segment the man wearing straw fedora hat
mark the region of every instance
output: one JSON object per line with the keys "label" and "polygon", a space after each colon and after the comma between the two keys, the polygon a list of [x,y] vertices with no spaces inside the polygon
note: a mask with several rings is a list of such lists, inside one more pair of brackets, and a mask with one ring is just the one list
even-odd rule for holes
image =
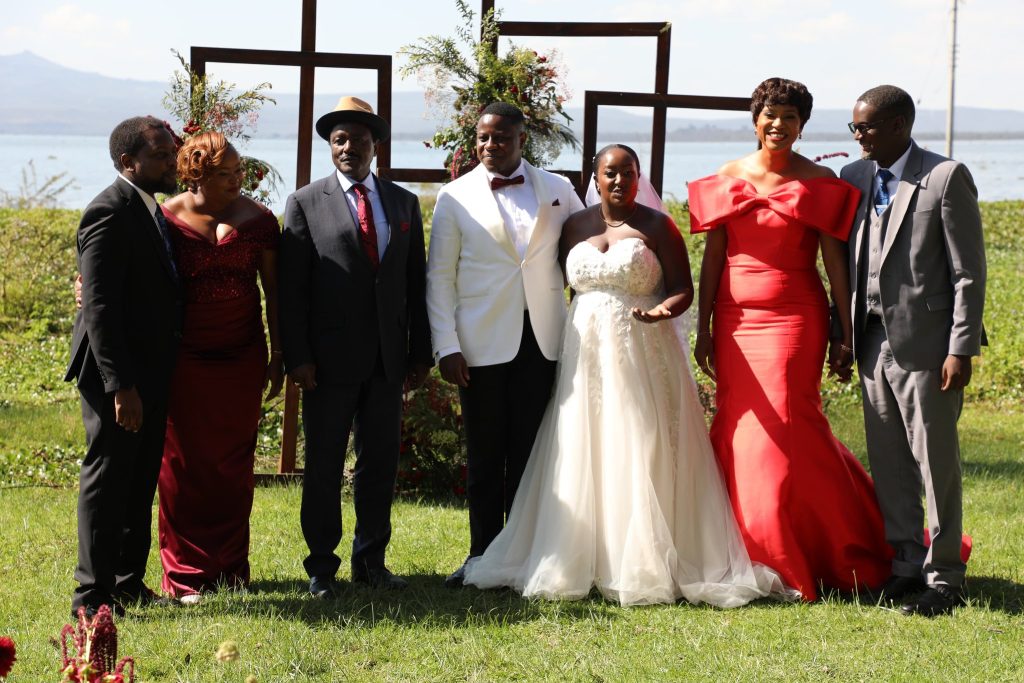
{"label": "man wearing straw fedora hat", "polygon": [[336,171],[296,191],[287,200],[279,260],[281,308],[280,321],[285,367],[293,381],[303,389],[303,424],[305,439],[305,462],[300,520],[309,554],[303,562],[310,579],[309,592],[317,599],[338,595],[337,572],[341,562],[335,551],[342,537],[340,493],[350,431],[354,433],[355,461],[353,489],[356,521],[351,558],[352,581],[390,590],[404,588],[407,583],[385,567],[385,551],[391,536],[390,514],[399,453],[403,382],[419,386],[433,361],[425,301],[425,246],[418,197],[369,171],[378,144],[390,136],[390,125],[363,100],[346,96],[316,122],[316,132],[329,143]]}

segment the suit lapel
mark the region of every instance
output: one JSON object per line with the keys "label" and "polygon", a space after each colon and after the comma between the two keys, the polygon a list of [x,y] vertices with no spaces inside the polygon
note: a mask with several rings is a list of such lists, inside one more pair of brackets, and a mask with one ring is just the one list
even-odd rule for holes
{"label": "suit lapel", "polygon": [[535,246],[541,239],[541,233],[546,229],[549,222],[548,218],[551,208],[552,199],[550,189],[543,175],[529,163],[524,161],[524,167],[529,175],[531,184],[538,203],[538,210],[532,230],[529,243],[526,250],[527,258]]}
{"label": "suit lapel", "polygon": [[393,186],[375,176],[375,182],[381,201],[389,228],[389,239],[380,263],[381,269],[385,268],[395,257],[393,255],[402,240],[408,240],[408,232],[402,230],[402,218],[400,208],[395,196]]}
{"label": "suit lapel", "polygon": [[896,235],[903,226],[907,211],[912,199],[919,188],[923,159],[920,148],[912,142],[912,148],[900,179],[897,191],[889,210],[890,212],[883,246],[881,262],[884,262],[894,242]]}
{"label": "suit lapel", "polygon": [[477,166],[471,173],[476,175],[472,183],[477,186],[472,189],[473,195],[481,197],[478,203],[482,210],[479,220],[480,224],[505,251],[519,264],[520,259],[506,227],[493,192],[490,187],[488,175],[482,164]]}
{"label": "suit lapel", "polygon": [[157,226],[154,216],[150,214],[145,203],[136,190],[118,177],[117,186],[129,209],[134,215],[134,219],[149,236],[150,241],[156,250],[157,257],[169,279],[177,285],[178,280],[165,244]]}

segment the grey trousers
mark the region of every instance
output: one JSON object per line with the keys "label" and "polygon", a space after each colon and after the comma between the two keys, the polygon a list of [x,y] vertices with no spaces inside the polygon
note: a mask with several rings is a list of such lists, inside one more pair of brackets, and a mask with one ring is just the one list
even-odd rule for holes
{"label": "grey trousers", "polygon": [[[945,584],[956,587],[963,583],[966,566],[960,556],[962,532],[962,481],[957,423],[963,403],[963,390],[941,392],[941,368],[923,371],[907,371],[898,366],[893,358],[883,325],[875,317],[867,326],[858,347],[858,365],[862,390],[868,455],[878,500],[884,518],[887,540],[894,549],[893,575],[909,577],[922,576],[928,585]],[[921,505],[923,488],[931,546],[924,545],[925,508]]]}

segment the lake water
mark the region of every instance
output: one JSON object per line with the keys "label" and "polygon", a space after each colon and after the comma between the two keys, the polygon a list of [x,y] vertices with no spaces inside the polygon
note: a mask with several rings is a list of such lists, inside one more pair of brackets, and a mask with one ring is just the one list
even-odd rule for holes
{"label": "lake water", "polygon": [[[62,205],[80,209],[113,180],[115,174],[107,150],[107,138],[100,136],[68,136],[0,135],[0,190],[18,195],[26,165],[33,161],[39,183],[60,172],[74,182],[61,196]],[[956,142],[955,157],[968,165],[974,176],[981,200],[1024,199],[1024,140],[965,140]],[[752,151],[752,145],[744,142],[669,142],[666,151],[664,194],[666,198],[686,199],[685,182],[713,173],[722,163]],[[242,152],[273,164],[284,178],[284,186],[270,204],[274,213],[283,213],[286,196],[295,185],[295,139],[253,139]],[[420,168],[441,167],[444,157],[444,152],[427,148],[419,141],[398,140],[392,143],[392,165],[397,168]],[[809,157],[845,151],[850,157],[829,159],[824,162],[837,171],[846,163],[858,157],[859,149],[852,140],[844,142],[801,141],[800,152]],[[327,144],[317,138],[313,146],[312,178],[320,178],[333,171]],[[553,168],[579,168],[579,153],[568,152],[552,164]],[[650,143],[630,143],[646,163],[650,156]],[[923,145],[941,153],[945,147],[943,141],[925,141]],[[438,186],[412,188],[423,194],[433,194]]]}

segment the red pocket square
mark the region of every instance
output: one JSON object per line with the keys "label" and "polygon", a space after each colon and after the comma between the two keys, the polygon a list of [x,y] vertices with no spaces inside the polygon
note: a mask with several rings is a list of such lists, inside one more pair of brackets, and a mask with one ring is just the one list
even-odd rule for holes
{"label": "red pocket square", "polygon": [[552,206],[560,206],[560,201],[557,197],[552,204]]}
{"label": "red pocket square", "polygon": [[408,232],[410,227],[410,223],[406,221],[402,221],[400,225],[400,231],[403,232]]}

